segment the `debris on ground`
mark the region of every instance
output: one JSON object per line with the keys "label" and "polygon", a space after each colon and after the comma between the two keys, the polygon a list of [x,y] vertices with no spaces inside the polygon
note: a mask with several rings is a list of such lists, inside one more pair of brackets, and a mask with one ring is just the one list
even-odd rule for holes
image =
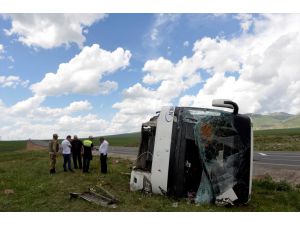
{"label": "debris on ground", "polygon": [[120,172],[122,175],[126,175],[130,176],[131,174],[132,173]]}
{"label": "debris on ground", "polygon": [[177,208],[178,206],[178,202],[176,202],[172,204],[172,207]]}
{"label": "debris on ground", "polygon": [[4,192],[4,194],[9,195],[10,194],[14,194],[14,190],[12,189],[5,189]]}
{"label": "debris on ground", "polygon": [[94,186],[96,187],[89,188],[89,190],[85,192],[79,193],[74,193],[76,192],[70,193],[70,199],[74,198],[78,198],[78,197],[90,202],[94,203],[101,206],[112,208],[117,208],[117,207],[116,203],[118,202],[117,198],[109,192],[100,186]]}
{"label": "debris on ground", "polygon": [[112,164],[118,164],[119,162],[119,160],[114,160],[113,159]]}

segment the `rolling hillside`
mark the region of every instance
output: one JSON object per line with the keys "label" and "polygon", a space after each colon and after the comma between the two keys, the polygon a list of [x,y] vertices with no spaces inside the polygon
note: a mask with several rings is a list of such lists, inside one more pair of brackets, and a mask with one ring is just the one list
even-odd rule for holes
{"label": "rolling hillside", "polygon": [[282,112],[277,112],[279,113],[273,113],[265,115],[257,114],[246,114],[248,115],[252,118],[254,125],[254,129],[257,130],[274,129],[295,128],[300,128],[300,115],[294,115]]}

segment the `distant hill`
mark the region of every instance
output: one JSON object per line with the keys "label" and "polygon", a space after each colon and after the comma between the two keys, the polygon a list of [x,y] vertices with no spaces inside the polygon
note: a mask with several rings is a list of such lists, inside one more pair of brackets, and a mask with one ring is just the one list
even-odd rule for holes
{"label": "distant hill", "polygon": [[248,115],[252,118],[255,130],[270,129],[294,128],[300,128],[300,115],[294,115],[283,112],[276,112],[268,114],[261,115],[263,114],[246,114]]}

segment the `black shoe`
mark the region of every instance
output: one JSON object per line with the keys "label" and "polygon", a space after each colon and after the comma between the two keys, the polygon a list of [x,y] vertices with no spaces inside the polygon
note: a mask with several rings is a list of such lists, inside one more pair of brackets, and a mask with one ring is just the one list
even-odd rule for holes
{"label": "black shoe", "polygon": [[64,172],[67,172],[66,168],[65,170],[64,168]]}
{"label": "black shoe", "polygon": [[74,170],[70,169],[69,171],[73,173],[74,173]]}

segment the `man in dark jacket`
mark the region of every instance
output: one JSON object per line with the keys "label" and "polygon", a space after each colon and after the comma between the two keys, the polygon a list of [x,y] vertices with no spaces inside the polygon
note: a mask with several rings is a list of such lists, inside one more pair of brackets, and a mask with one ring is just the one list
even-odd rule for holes
{"label": "man in dark jacket", "polygon": [[[74,138],[71,143],[72,145],[72,152],[74,168],[77,170],[79,165],[79,169],[82,169],[82,158],[81,153],[83,146],[83,145],[82,141],[78,139],[77,135],[74,135]],[[77,163],[78,161],[78,164]]]}
{"label": "man in dark jacket", "polygon": [[94,147],[93,142],[93,137],[91,136],[89,136],[89,139],[83,141],[83,173],[88,173],[89,171],[89,167],[90,161],[92,158],[92,148]]}

